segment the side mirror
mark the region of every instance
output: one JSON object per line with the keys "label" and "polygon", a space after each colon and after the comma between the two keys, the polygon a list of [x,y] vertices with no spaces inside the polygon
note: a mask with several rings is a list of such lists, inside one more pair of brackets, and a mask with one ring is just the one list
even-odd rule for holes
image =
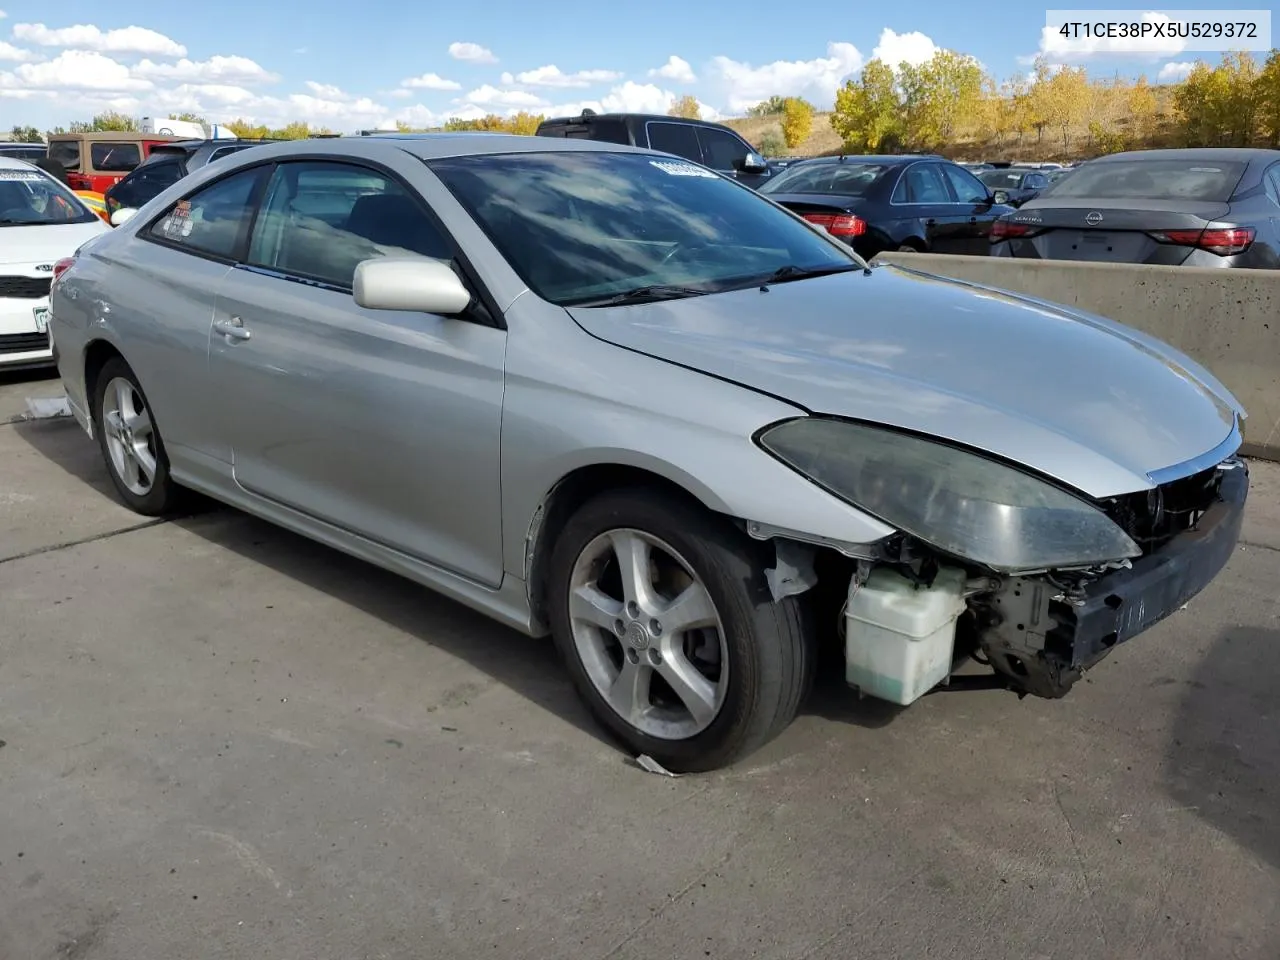
{"label": "side mirror", "polygon": [[353,284],[353,295],[356,303],[366,309],[411,311],[453,316],[462,313],[472,301],[472,296],[447,261],[424,257],[379,258],[362,261],[356,267]]}
{"label": "side mirror", "polygon": [[110,216],[109,222],[114,228],[122,225],[128,221],[138,212],[136,208],[122,207],[113,212]]}
{"label": "side mirror", "polygon": [[992,204],[1005,204],[1009,201],[1009,196],[1007,192],[1003,190],[997,190],[993,193],[992,200]]}
{"label": "side mirror", "polygon": [[749,152],[739,161],[734,165],[741,171],[747,173],[761,173],[767,171],[769,168],[767,161],[760,155],[754,152]]}

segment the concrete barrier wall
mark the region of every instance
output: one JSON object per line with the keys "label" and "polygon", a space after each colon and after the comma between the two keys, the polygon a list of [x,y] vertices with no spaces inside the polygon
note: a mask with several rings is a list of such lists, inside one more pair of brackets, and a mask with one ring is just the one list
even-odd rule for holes
{"label": "concrete barrier wall", "polygon": [[876,260],[1011,291],[1078,308],[1129,325],[1169,343],[1205,366],[1234,393],[1247,410],[1244,453],[1280,461],[1280,270],[1246,270],[1089,263],[938,254],[884,253]]}

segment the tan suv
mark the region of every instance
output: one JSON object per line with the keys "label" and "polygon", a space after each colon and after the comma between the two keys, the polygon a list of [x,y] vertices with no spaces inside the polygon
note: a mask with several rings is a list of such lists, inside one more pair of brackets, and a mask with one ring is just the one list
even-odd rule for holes
{"label": "tan suv", "polygon": [[48,157],[60,162],[66,171],[68,184],[74,190],[101,194],[140,164],[150,153],[153,147],[183,139],[177,136],[146,134],[134,131],[110,131],[81,133],[51,134],[48,138]]}

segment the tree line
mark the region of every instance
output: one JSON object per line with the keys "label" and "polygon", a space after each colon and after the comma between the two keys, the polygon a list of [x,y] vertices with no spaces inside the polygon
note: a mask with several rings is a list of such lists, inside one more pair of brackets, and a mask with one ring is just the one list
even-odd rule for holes
{"label": "tree line", "polygon": [[1262,65],[1248,52],[1227,53],[1215,67],[1199,61],[1182,82],[1153,86],[1144,75],[1132,81],[1117,75],[1092,79],[1083,67],[1054,69],[1041,57],[1030,75],[998,83],[970,56],[941,50],[924,64],[900,64],[896,71],[880,60],[872,60],[839,90],[829,123],[850,152],[936,151],[964,142],[1002,147],[1029,139],[1052,149],[1101,153],[1156,146],[1280,146],[1280,51],[1273,50]]}
{"label": "tree line", "polygon": [[[1216,66],[1199,61],[1183,81],[1152,85],[1146,78],[1090,77],[1083,67],[1055,69],[1041,57],[1030,74],[998,82],[972,57],[944,49],[924,63],[893,66],[875,58],[838,90],[828,121],[845,149],[852,152],[954,151],[959,144],[1000,148],[1031,143],[1048,151],[1099,153],[1155,146],[1262,146],[1280,148],[1280,51],[1273,50],[1263,63],[1247,52],[1227,53]],[[800,148],[813,133],[819,110],[803,98],[777,95],[747,110],[750,118],[777,118],[777,127],[762,134],[758,145],[767,155]],[[512,115],[448,120],[436,128],[397,124],[399,132],[478,130],[533,135],[545,116],[524,111]],[[220,125],[241,138],[286,140],[335,135],[329,129],[298,121],[276,128],[239,119]],[[138,130],[138,118],[108,111],[51,133]],[[668,110],[672,116],[700,119],[701,108],[695,96],[683,95]],[[13,127],[12,139],[39,142],[42,134],[33,127]],[[205,123],[199,115],[185,114],[176,119]]]}

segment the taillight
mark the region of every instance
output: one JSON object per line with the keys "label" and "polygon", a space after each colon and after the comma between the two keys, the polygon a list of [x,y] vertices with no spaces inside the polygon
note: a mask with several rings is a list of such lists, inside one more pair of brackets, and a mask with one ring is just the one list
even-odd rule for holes
{"label": "taillight", "polygon": [[1179,230],[1152,232],[1149,236],[1161,243],[1194,247],[1222,256],[1234,255],[1244,252],[1252,243],[1256,235],[1255,229],[1250,227],[1232,227],[1230,228],[1210,228],[1203,230]]}
{"label": "taillight", "polygon": [[75,262],[75,256],[60,259],[53,264],[51,284],[56,283]]}
{"label": "taillight", "polygon": [[67,172],[67,184],[74,190],[90,190],[92,185],[89,177],[80,173],[72,172]]}
{"label": "taillight", "polygon": [[989,239],[993,242],[1007,239],[1028,237],[1038,231],[1037,225],[997,219],[992,224]]}
{"label": "taillight", "polygon": [[830,235],[842,237],[855,237],[865,235],[867,226],[865,221],[856,215],[844,214],[804,214],[803,217],[806,221],[825,228]]}

